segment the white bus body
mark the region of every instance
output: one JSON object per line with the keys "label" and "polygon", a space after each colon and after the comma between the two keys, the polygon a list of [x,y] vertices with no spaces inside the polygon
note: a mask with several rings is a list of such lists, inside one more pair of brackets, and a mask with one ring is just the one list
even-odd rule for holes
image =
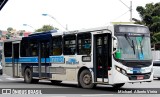
{"label": "white bus body", "polygon": [[59,83],[62,81],[74,81],[84,88],[91,88],[97,84],[109,84],[115,87],[120,87],[124,85],[124,83],[149,82],[153,80],[152,59],[151,55],[150,38],[150,32],[146,26],[138,25],[114,25],[110,26],[97,28],[65,32],[56,31],[52,31],[36,34],[30,35],[29,37],[25,37],[21,39],[13,40],[8,40],[4,41],[3,64],[5,68],[5,73],[13,76],[14,77],[24,77],[25,82],[29,83],[33,82],[37,82],[41,79],[49,80],[53,83]]}

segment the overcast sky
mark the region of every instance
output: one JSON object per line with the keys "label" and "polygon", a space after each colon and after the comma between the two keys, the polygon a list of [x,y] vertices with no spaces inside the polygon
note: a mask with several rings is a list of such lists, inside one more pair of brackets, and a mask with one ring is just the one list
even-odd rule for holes
{"label": "overcast sky", "polygon": [[[5,31],[8,27],[12,27],[17,30],[21,30],[32,31],[41,27],[42,25],[49,24],[58,28],[62,30],[64,30],[55,20],[47,16],[43,16],[40,14],[46,13],[51,15],[60,23],[65,27],[67,24],[69,30],[76,30],[80,29],[98,27],[107,25],[111,22],[128,22],[130,18],[130,13],[128,8],[120,2],[120,0],[8,0],[7,4],[4,7],[0,12],[0,29]],[[140,18],[136,10],[137,5],[138,6],[145,6],[146,3],[151,3],[151,2],[155,3],[160,2],[159,0],[132,0],[133,15],[131,16],[134,18],[140,19]],[[129,8],[130,4],[130,0],[122,0]],[[23,24],[27,24],[33,27],[34,28],[32,28],[28,26],[23,26]],[[125,13],[126,12],[128,12],[124,15],[121,15]]]}

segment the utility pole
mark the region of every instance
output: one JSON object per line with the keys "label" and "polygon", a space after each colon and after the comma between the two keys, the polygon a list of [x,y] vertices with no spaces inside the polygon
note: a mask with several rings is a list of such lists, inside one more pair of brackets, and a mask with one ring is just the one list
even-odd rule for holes
{"label": "utility pole", "polygon": [[123,4],[129,9],[130,13],[130,21],[132,24],[132,1],[130,1],[130,7],[125,4],[125,3],[120,0],[119,1]]}
{"label": "utility pole", "polygon": [[130,1],[130,21],[132,24],[132,1]]}

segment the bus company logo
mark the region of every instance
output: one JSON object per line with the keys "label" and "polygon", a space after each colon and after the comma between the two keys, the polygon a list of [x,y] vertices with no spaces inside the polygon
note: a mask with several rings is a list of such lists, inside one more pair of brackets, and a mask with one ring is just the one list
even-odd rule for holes
{"label": "bus company logo", "polygon": [[67,62],[66,60],[66,64],[79,64],[79,62],[74,58],[69,58]]}
{"label": "bus company logo", "polygon": [[62,56],[51,56],[50,58],[50,62],[55,63],[64,63],[64,57]]}
{"label": "bus company logo", "polygon": [[2,89],[1,94],[42,94],[42,90],[38,89]]}

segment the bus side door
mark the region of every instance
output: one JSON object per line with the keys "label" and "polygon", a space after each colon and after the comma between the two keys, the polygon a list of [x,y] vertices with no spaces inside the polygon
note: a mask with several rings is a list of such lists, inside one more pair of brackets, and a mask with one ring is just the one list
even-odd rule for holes
{"label": "bus side door", "polygon": [[21,71],[20,73],[21,66],[19,62],[19,50],[20,52],[19,47],[20,42],[13,42],[12,45],[12,51],[13,49],[12,56],[12,66],[13,64],[12,68],[13,72],[13,77],[20,77]]}
{"label": "bus side door", "polygon": [[97,81],[99,82],[98,78],[102,79],[100,81],[104,82],[104,79],[107,78],[108,78],[108,70],[110,69],[111,65],[111,35],[110,33],[106,33],[104,34],[98,34],[94,35],[94,49],[93,47],[94,55],[94,81],[97,82]]}

